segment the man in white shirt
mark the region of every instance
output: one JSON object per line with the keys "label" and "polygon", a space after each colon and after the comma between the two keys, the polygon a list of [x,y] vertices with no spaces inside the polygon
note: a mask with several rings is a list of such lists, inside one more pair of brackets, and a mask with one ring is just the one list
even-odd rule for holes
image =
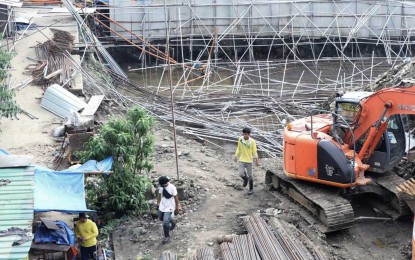
{"label": "man in white shirt", "polygon": [[170,243],[170,232],[174,229],[176,225],[176,220],[175,222],[174,216],[178,214],[179,210],[179,202],[177,190],[174,185],[169,183],[169,179],[165,176],[161,176],[159,179],[159,192],[157,198],[157,202],[159,218],[160,221],[163,221],[163,227],[164,235],[163,244]]}

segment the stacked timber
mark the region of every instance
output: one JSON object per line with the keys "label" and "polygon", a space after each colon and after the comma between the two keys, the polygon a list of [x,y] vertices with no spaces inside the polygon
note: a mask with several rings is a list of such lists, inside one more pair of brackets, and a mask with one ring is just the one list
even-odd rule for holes
{"label": "stacked timber", "polygon": [[74,70],[72,62],[69,60],[67,55],[72,52],[74,44],[75,37],[66,31],[54,29],[50,29],[53,34],[53,38],[43,43],[36,46],[36,54],[38,63],[27,68],[32,75],[33,81],[38,84],[45,85],[57,84],[70,87],[71,83],[70,80]]}
{"label": "stacked timber", "polygon": [[51,28],[50,30],[51,30],[53,34],[53,38],[50,44],[49,51],[53,52],[57,52],[59,53],[66,50],[70,52],[73,50],[75,37],[68,32],[67,31],[55,29]]}

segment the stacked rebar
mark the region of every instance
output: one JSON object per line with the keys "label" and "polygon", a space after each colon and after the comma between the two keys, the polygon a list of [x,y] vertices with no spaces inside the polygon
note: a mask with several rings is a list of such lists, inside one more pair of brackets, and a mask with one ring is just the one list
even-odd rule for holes
{"label": "stacked rebar", "polygon": [[215,260],[214,254],[212,250],[209,248],[205,247],[203,248],[197,249],[195,258],[193,259],[196,260]]}
{"label": "stacked rebar", "polygon": [[172,253],[168,251],[164,252],[163,252],[160,257],[159,260],[176,260],[178,259],[176,255],[177,254]]}
{"label": "stacked rebar", "polygon": [[261,259],[256,248],[251,234],[246,234],[248,235],[243,235],[235,236],[231,242],[223,242],[220,246],[223,260],[237,260],[241,259],[248,260],[259,260]]}
{"label": "stacked rebar", "polygon": [[288,229],[286,225],[276,218],[271,218],[269,222],[273,228],[273,232],[280,244],[287,253],[288,251],[290,259],[295,260],[316,259],[325,259],[317,250],[313,250],[313,255],[302,242],[302,241],[297,238],[295,238],[292,231]]}
{"label": "stacked rebar", "polygon": [[244,218],[244,224],[247,230],[252,236],[255,243],[256,248],[262,260],[287,260],[291,259],[289,251],[288,253],[275,236],[271,229],[264,220],[258,215],[255,214]]}

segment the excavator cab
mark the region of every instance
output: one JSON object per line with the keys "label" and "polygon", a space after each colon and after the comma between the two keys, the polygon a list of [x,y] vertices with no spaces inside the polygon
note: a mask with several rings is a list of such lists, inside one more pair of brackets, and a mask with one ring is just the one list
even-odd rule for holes
{"label": "excavator cab", "polygon": [[[403,123],[400,115],[391,115],[388,119],[388,125],[387,129],[378,143],[373,153],[368,160],[363,163],[370,165],[369,172],[384,173],[392,169],[396,165],[398,164],[404,155],[406,147],[405,132]],[[346,131],[350,128],[354,131],[360,126],[356,124],[361,113],[360,100],[372,94],[372,92],[350,92],[337,99],[335,106],[335,114],[333,121],[333,126],[340,138],[344,138]],[[359,152],[367,136],[365,136],[356,141],[356,151]],[[347,140],[341,140],[345,143],[351,143]],[[344,121],[348,122],[346,125]]]}

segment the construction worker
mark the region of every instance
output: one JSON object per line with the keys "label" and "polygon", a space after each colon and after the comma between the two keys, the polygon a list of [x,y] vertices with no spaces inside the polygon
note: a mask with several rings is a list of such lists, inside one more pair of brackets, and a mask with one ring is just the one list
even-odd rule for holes
{"label": "construction worker", "polygon": [[248,195],[253,194],[253,181],[252,164],[255,159],[256,166],[259,166],[259,160],[258,156],[256,143],[254,139],[250,136],[251,130],[248,128],[244,128],[242,131],[243,135],[238,140],[237,150],[235,151],[234,161],[237,162],[239,158],[239,174],[243,181],[243,187],[246,187],[249,181],[249,188]]}
{"label": "construction worker", "polygon": [[79,213],[79,219],[76,223],[75,232],[77,239],[80,244],[81,260],[88,260],[91,256],[91,258],[95,259],[94,254],[97,249],[96,245],[97,243],[98,229],[95,223],[89,219],[87,217],[85,213]]}
{"label": "construction worker", "polygon": [[164,237],[162,243],[165,244],[170,242],[170,233],[176,226],[176,222],[174,216],[179,213],[179,202],[177,190],[174,185],[169,183],[169,179],[165,176],[161,176],[159,179],[159,192],[157,198],[157,203],[159,219],[161,221],[163,221],[163,225]]}

